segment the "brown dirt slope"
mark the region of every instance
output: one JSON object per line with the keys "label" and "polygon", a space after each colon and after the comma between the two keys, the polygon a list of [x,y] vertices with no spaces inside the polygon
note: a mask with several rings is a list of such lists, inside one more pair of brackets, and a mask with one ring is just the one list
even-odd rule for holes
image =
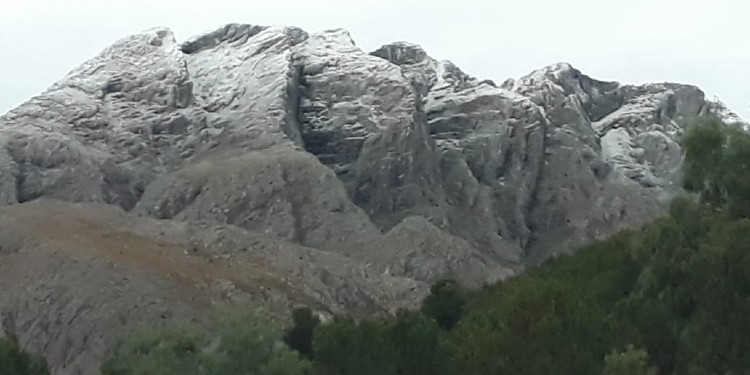
{"label": "brown dirt slope", "polygon": [[99,364],[112,347],[112,341],[124,328],[141,324],[158,325],[172,321],[196,320],[215,304],[261,304],[279,307],[280,312],[292,304],[303,303],[325,312],[348,312],[367,314],[384,310],[386,306],[409,306],[425,292],[425,285],[411,280],[387,275],[370,275],[366,266],[340,255],[307,248],[231,227],[215,227],[134,217],[113,206],[37,201],[0,208],[0,305],[2,309],[3,335],[16,336],[27,349],[45,356],[56,374],[95,374]]}

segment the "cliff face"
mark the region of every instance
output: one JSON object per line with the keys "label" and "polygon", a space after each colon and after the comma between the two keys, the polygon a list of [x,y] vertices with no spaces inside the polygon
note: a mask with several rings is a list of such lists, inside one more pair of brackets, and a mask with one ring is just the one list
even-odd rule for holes
{"label": "cliff face", "polygon": [[[296,28],[232,24],[179,45],[168,29],[152,30],[121,40],[0,120],[0,204],[5,228],[0,235],[0,305],[5,306],[5,334],[17,334],[25,345],[46,355],[61,375],[93,371],[116,330],[130,323],[195,317],[203,304],[276,300],[310,304],[321,310],[369,313],[415,304],[435,279],[452,276],[471,286],[503,278],[557,253],[642,223],[660,213],[667,199],[678,192],[681,152],[678,142],[684,122],[703,115],[732,116],[730,112],[707,100],[698,88],[680,84],[623,85],[591,79],[566,63],[553,65],[500,85],[469,76],[449,61],[436,61],[415,44],[393,43],[368,54],[360,50],[343,29],[310,34]],[[66,329],[60,316],[85,317]],[[102,350],[86,352],[93,339]]]}

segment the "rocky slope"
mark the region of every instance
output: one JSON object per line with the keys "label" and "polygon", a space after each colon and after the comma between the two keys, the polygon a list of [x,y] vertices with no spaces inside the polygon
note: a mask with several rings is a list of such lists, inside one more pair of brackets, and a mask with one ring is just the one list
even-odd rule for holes
{"label": "rocky slope", "polygon": [[231,24],[179,45],[169,30],[157,29],[124,38],[0,120],[0,240],[0,304],[3,308],[3,331],[33,350],[43,352],[59,374],[93,373],[116,332],[131,323],[195,318],[204,307],[219,303],[304,303],[329,312],[372,313],[415,304],[435,279],[452,276],[471,286],[503,278],[552,255],[626,227],[637,226],[660,212],[665,201],[677,191],[682,153],[677,142],[686,121],[705,115],[732,117],[731,112],[707,100],[697,87],[675,84],[625,85],[591,79],[567,64],[556,64],[499,85],[467,75],[452,63],[431,58],[417,44],[392,43],[368,54],[359,49],[343,29],[309,34],[297,28]]}

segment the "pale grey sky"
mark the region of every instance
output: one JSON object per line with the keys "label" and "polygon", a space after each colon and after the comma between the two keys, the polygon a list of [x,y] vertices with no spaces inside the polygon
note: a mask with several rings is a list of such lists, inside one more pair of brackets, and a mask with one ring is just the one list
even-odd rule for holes
{"label": "pale grey sky", "polygon": [[750,119],[750,0],[695,1],[691,0],[371,0],[364,1],[322,0],[183,0],[179,1],[137,0],[0,0],[0,113],[4,113],[43,89],[120,37],[157,26],[169,26],[182,41],[193,35],[232,22],[266,25],[281,24],[297,26],[309,31],[337,28],[348,29],[360,47],[369,52],[384,43],[403,40],[421,44],[434,58],[451,60],[469,74],[501,82],[507,78],[517,78],[535,69],[557,62],[568,62],[593,78],[631,83],[671,81],[698,85],[712,98],[715,94],[745,119]]}

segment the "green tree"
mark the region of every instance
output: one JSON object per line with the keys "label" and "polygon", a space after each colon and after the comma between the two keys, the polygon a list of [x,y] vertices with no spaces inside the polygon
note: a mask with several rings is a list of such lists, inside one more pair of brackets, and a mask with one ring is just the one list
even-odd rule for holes
{"label": "green tree", "polygon": [[114,357],[103,364],[101,370],[103,375],[215,375],[238,374],[271,375],[299,375],[307,373],[310,367],[308,362],[300,358],[299,354],[288,348],[282,341],[282,330],[278,325],[264,314],[256,311],[252,311],[239,314],[226,313],[206,330],[182,328],[171,328],[159,330],[150,329],[134,330],[124,338]]}
{"label": "green tree", "polygon": [[725,203],[726,195],[721,182],[723,171],[724,148],[726,143],[727,137],[724,126],[720,121],[711,119],[703,119],[691,125],[682,140],[682,145],[685,151],[685,162],[683,168],[683,183],[685,188],[698,193],[702,201],[715,206],[720,206]]}
{"label": "green tree", "polygon": [[725,125],[719,121],[710,119],[698,122],[690,127],[683,140],[683,146],[685,150],[684,177],[683,182],[685,188],[699,194],[701,201],[709,204],[716,208],[728,207],[727,214],[736,217],[746,217],[750,216],[750,151],[750,134],[734,126]]}
{"label": "green tree", "polygon": [[735,129],[726,130],[729,134],[726,148],[723,157],[721,170],[723,171],[722,182],[727,194],[728,214],[733,217],[750,217],[750,135],[745,132],[739,131]]}
{"label": "green tree", "polygon": [[0,374],[7,375],[48,375],[49,371],[46,363],[43,359],[33,357],[26,353],[14,342],[4,338],[0,338]]}
{"label": "green tree", "polygon": [[451,332],[451,345],[454,371],[458,373],[485,374],[566,374],[575,375],[598,373],[604,353],[603,348],[607,347],[603,312],[600,308],[586,304],[579,294],[565,286],[565,282],[524,276],[502,284],[499,293],[494,295],[494,303],[479,310],[470,309],[455,330]]}
{"label": "green tree", "polygon": [[123,338],[115,357],[105,362],[102,366],[101,371],[103,375],[151,375],[161,374],[165,375],[188,374],[210,374],[207,364],[207,359],[202,352],[202,348],[207,347],[209,342],[198,334],[184,329],[173,328],[157,330],[150,328],[143,328],[131,331]]}
{"label": "green tree", "polygon": [[451,330],[458,322],[462,315],[466,301],[463,290],[455,280],[448,279],[439,281],[431,287],[431,292],[423,302],[421,311],[426,315],[434,319],[440,327],[446,330]]}
{"label": "green tree", "polygon": [[395,358],[395,352],[387,335],[387,328],[381,321],[365,320],[359,323],[350,318],[336,317],[332,322],[320,325],[315,331],[313,342],[313,347],[315,355],[315,365],[316,373],[323,375],[396,375]]}
{"label": "green tree", "polygon": [[284,337],[285,342],[293,349],[299,352],[309,359],[314,358],[312,342],[315,328],[319,325],[320,321],[313,313],[311,309],[305,307],[294,309],[292,313],[293,324],[292,328],[287,331]]}
{"label": "green tree", "polygon": [[697,247],[704,241],[709,232],[712,219],[713,213],[704,206],[700,204],[690,197],[685,195],[675,197],[670,204],[669,209],[669,216],[677,225],[685,246],[693,247]]}
{"label": "green tree", "polygon": [[696,312],[682,334],[684,358],[687,366],[693,373],[745,373],[750,367],[750,357],[745,353],[750,353],[750,270],[750,220],[744,219],[729,223],[725,223],[717,227],[713,243],[704,247],[703,260],[693,271],[704,276],[695,292],[697,300]]}
{"label": "green tree", "polygon": [[395,352],[394,360],[397,374],[402,375],[437,375],[446,374],[449,356],[441,342],[441,331],[434,320],[418,312],[406,311],[399,311],[394,319],[393,323],[388,327],[388,333],[389,340]]}

